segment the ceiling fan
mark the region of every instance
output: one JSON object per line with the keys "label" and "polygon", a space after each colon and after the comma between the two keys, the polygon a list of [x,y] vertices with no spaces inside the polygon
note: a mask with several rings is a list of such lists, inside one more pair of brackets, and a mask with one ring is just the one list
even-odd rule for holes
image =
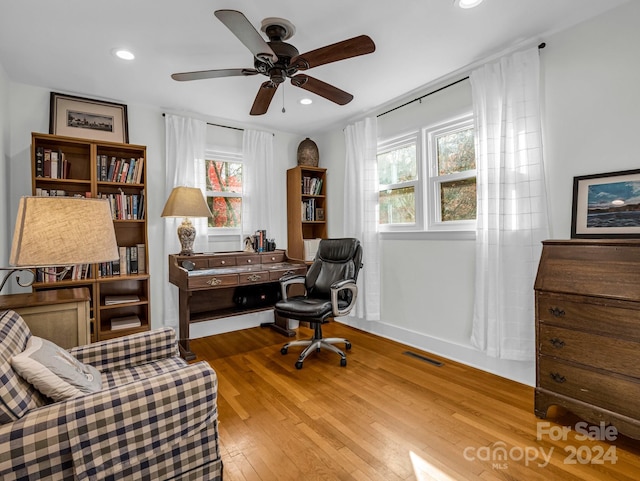
{"label": "ceiling fan", "polygon": [[269,39],[268,43],[241,12],[233,10],[217,10],[214,15],[254,54],[254,68],[223,69],[177,73],[170,75],[174,80],[181,81],[237,76],[249,76],[261,74],[270,78],[261,85],[250,112],[251,115],[261,115],[266,113],[278,87],[287,77],[291,79],[291,84],[316,94],[340,105],[345,105],[353,99],[353,95],[327,83],[309,76],[305,73],[297,73],[314,67],[374,52],[376,46],[369,36],[363,35],[339,42],[302,54],[292,45],[285,42],[295,33],[295,27],[289,21],[279,18],[267,18],[262,21],[261,29]]}

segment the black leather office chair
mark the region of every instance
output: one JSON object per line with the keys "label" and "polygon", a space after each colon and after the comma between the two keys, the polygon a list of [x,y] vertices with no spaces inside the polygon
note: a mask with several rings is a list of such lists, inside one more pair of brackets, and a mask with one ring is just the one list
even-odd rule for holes
{"label": "black leather office chair", "polygon": [[[307,346],[300,355],[295,365],[297,369],[303,368],[303,362],[310,353],[325,348],[337,353],[341,356],[340,366],[346,366],[346,357],[343,351],[337,348],[334,344],[344,342],[346,351],[351,348],[351,344],[347,339],[337,338],[322,338],[322,324],[332,317],[344,316],[350,312],[354,306],[358,291],[356,284],[358,273],[362,265],[362,248],[359,241],[353,238],[343,238],[341,239],[324,239],[320,241],[316,256],[306,275],[283,276],[280,280],[282,299],[275,304],[276,313],[283,317],[311,323],[314,328],[313,338],[306,340],[298,340],[287,343],[281,349],[282,355],[287,354],[289,347],[298,345]],[[288,297],[288,287],[294,284],[304,284],[306,294]]]}

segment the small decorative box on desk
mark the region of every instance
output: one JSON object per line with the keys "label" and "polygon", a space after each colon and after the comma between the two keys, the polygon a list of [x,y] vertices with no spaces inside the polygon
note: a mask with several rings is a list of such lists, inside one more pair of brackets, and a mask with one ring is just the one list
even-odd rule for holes
{"label": "small decorative box on desk", "polygon": [[582,240],[545,241],[535,284],[536,304],[537,367],[536,371],[535,412],[538,417],[545,418],[550,405],[562,406],[591,423],[613,425],[619,432],[640,440],[640,310],[640,240]]}
{"label": "small decorative box on desk", "polygon": [[[290,274],[306,274],[306,264],[299,260],[288,259],[284,250],[276,250],[271,252],[257,253],[240,251],[234,252],[195,254],[191,256],[169,255],[169,281],[179,288],[179,334],[181,354],[187,360],[193,360],[195,356],[189,347],[189,327],[191,323],[273,308],[279,291],[279,277]],[[281,333],[291,335],[287,327],[277,323],[272,326]]]}

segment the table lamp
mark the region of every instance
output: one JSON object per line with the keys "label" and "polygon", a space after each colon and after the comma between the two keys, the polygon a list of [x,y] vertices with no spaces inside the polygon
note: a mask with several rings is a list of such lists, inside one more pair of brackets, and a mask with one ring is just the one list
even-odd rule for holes
{"label": "table lamp", "polygon": [[177,232],[182,249],[179,255],[189,256],[193,254],[193,245],[197,231],[189,219],[189,217],[204,217],[208,218],[213,216],[205,200],[201,190],[199,188],[180,186],[173,189],[165,205],[161,217],[184,217],[182,224],[178,227]]}
{"label": "table lamp", "polygon": [[[11,267],[0,269],[8,272],[0,285],[0,292],[10,276],[15,273],[19,286],[26,287],[31,285],[35,279],[32,269],[44,267],[65,267],[55,276],[62,277],[76,264],[92,264],[117,260],[119,255],[110,206],[108,200],[74,197],[26,197],[20,198],[9,263]],[[23,284],[19,277],[19,272],[31,272],[31,281]]]}

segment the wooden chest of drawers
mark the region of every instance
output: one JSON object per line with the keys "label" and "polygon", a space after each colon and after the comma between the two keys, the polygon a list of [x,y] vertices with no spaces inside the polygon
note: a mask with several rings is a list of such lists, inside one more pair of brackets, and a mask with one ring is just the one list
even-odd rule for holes
{"label": "wooden chest of drawers", "polygon": [[550,405],[559,405],[573,412],[588,422],[613,424],[619,432],[640,440],[640,241],[630,240],[568,240],[564,241],[545,241],[535,285],[536,299],[536,331],[537,355],[535,401],[535,414],[541,418],[545,418]]}

